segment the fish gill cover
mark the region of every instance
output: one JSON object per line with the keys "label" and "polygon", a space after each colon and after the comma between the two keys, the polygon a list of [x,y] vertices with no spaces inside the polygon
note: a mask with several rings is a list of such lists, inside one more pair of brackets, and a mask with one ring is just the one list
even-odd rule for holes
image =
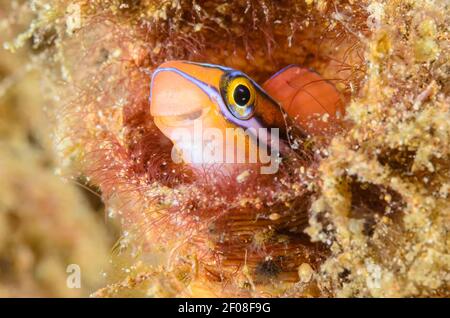
{"label": "fish gill cover", "polygon": [[[100,192],[110,217],[120,220],[123,233],[112,258],[117,269],[109,274],[109,285],[93,294],[99,297],[130,296],[290,296],[367,297],[448,296],[450,184],[449,138],[450,134],[448,8],[447,1],[328,1],[316,0],[294,1],[163,1],[85,1],[44,0],[23,2],[19,10],[33,17],[22,33],[11,36],[5,47],[13,51],[27,44],[34,65],[40,70],[61,171],[68,178],[85,178],[89,184]],[[171,144],[154,125],[149,111],[149,86],[151,73],[162,61],[180,59],[226,65],[245,72],[260,83],[286,65],[297,64],[314,69],[338,88],[347,103],[346,128],[326,144],[314,149],[320,158],[306,165],[285,163],[277,180],[259,184],[250,180],[231,180],[213,186],[206,180],[194,180],[187,166],[173,164],[170,157]]]}

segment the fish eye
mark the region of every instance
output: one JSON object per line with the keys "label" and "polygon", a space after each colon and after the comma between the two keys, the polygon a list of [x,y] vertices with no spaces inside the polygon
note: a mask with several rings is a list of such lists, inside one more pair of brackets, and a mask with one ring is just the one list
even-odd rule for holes
{"label": "fish eye", "polygon": [[222,81],[221,90],[222,95],[227,106],[233,116],[239,119],[244,120],[250,119],[254,112],[255,108],[256,91],[253,85],[250,80],[246,77],[241,75],[235,76],[228,76]]}
{"label": "fish eye", "polygon": [[250,100],[251,94],[249,89],[247,86],[240,84],[235,88],[235,89],[233,93],[233,98],[236,104],[242,107],[246,106]]}

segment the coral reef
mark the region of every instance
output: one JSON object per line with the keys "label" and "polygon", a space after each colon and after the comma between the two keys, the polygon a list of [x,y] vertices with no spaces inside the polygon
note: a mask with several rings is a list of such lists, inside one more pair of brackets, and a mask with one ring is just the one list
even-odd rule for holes
{"label": "coral reef", "polygon": [[321,164],[322,179],[321,196],[314,203],[308,232],[315,239],[330,242],[332,254],[322,267],[324,280],[331,278],[331,287],[340,296],[359,296],[392,297],[448,295],[449,263],[449,237],[448,233],[450,205],[448,190],[450,118],[448,92],[448,20],[443,2],[426,3],[394,1],[384,5],[376,2],[371,3],[374,12],[383,12],[382,24],[374,30],[367,52],[367,77],[359,97],[353,99],[348,109],[348,117],[355,125],[346,135],[333,141],[329,157]]}
{"label": "coral reef", "polygon": [[[110,239],[95,206],[90,204],[79,187],[72,182],[64,181],[53,173],[57,170],[51,144],[48,122],[43,112],[44,102],[39,90],[39,77],[34,66],[34,57],[30,58],[27,50],[21,50],[15,54],[0,51],[0,293],[0,297],[74,297],[87,296],[102,285],[101,270],[107,270]],[[71,288],[67,285],[68,271],[69,264],[75,264],[81,267],[81,288]],[[27,28],[26,17],[22,27]]]}
{"label": "coral reef", "polygon": [[[59,167],[65,176],[82,177],[100,191],[110,217],[120,220],[123,232],[113,257],[116,270],[111,271],[109,285],[93,294],[102,297],[127,296],[296,296],[300,297],[321,296],[373,297],[448,296],[449,264],[449,136],[450,132],[449,83],[448,4],[444,1],[321,1],[230,1],[226,3],[210,0],[136,1],[42,0],[25,2],[19,9],[35,19],[18,35],[12,35],[5,46],[12,51],[28,44],[41,74]],[[347,128],[325,146],[315,149],[318,156],[310,162],[286,162],[277,178],[261,184],[231,180],[221,188],[211,187],[206,180],[192,181],[187,168],[170,162],[170,144],[152,123],[148,103],[150,74],[161,62],[171,59],[185,59],[226,65],[244,71],[260,82],[287,64],[298,64],[315,69],[341,91],[347,102]]]}

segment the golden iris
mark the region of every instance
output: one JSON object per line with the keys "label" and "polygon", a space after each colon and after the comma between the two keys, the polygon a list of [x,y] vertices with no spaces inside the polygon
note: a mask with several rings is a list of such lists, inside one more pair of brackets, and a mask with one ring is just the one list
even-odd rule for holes
{"label": "golden iris", "polygon": [[244,77],[237,77],[230,80],[227,86],[226,91],[226,102],[228,107],[234,116],[240,119],[248,119],[252,116],[254,109],[254,105],[256,93],[254,88],[250,80]]}

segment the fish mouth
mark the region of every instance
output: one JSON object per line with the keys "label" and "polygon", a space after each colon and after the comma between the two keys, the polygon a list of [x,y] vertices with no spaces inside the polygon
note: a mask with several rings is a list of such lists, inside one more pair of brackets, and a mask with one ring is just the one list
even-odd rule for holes
{"label": "fish mouth", "polygon": [[184,127],[192,125],[195,120],[200,120],[210,111],[206,108],[199,108],[199,109],[186,113],[174,115],[158,115],[154,116],[154,121],[159,123],[165,126],[172,127]]}

